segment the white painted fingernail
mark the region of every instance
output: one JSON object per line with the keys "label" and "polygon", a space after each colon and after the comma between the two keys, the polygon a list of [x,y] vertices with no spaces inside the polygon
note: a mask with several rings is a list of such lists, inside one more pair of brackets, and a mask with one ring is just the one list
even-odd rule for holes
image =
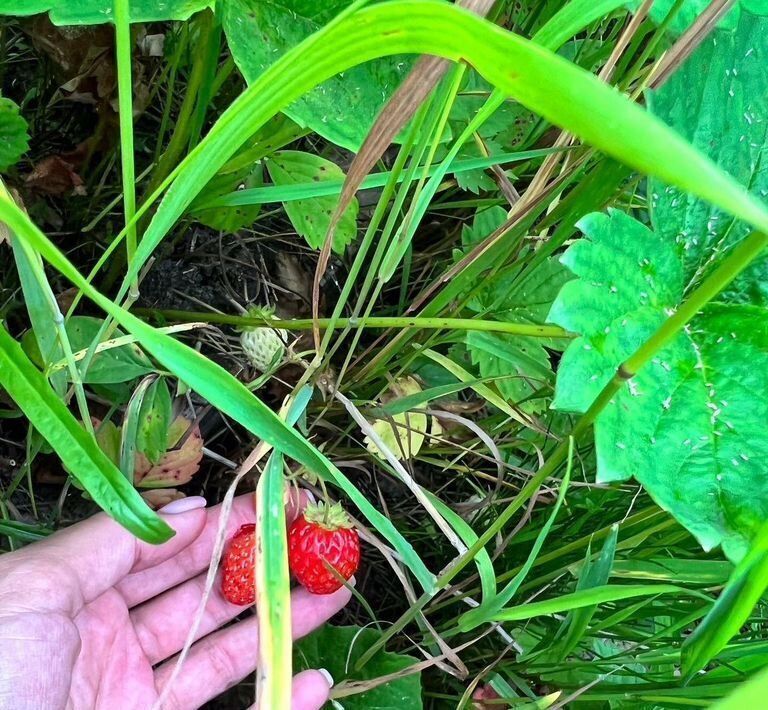
{"label": "white painted fingernail", "polygon": [[307,489],[304,489],[304,492],[307,498],[310,503],[316,503],[316,498],[314,494],[311,490]]}
{"label": "white painted fingernail", "polygon": [[321,667],[318,671],[324,678],[328,684],[329,688],[332,688],[334,684],[334,680],[329,671]]}
{"label": "white painted fingernail", "polygon": [[192,496],[172,501],[157,511],[160,513],[165,514],[179,514],[206,507],[207,503],[205,498],[201,496]]}

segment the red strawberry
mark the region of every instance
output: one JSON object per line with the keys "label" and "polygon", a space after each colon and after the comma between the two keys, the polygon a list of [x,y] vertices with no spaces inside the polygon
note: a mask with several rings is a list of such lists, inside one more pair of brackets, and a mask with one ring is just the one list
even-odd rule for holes
{"label": "red strawberry", "polygon": [[360,554],[360,544],[358,534],[340,503],[330,506],[320,503],[308,505],[304,512],[291,525],[288,535],[288,553],[290,570],[301,585],[313,594],[330,594],[341,588],[342,584],[325,565],[332,566],[347,581],[358,569]]}
{"label": "red strawberry", "polygon": [[255,536],[255,524],[243,524],[231,539],[223,557],[222,572],[222,594],[229,602],[239,605],[249,605],[254,603],[256,594],[254,572]]}

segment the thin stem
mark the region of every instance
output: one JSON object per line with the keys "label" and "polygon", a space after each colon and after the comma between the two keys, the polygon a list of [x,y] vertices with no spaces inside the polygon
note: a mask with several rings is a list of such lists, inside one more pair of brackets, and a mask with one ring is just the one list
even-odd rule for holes
{"label": "thin stem", "polygon": [[134,313],[142,316],[157,315],[169,320],[188,322],[204,321],[212,323],[240,326],[258,326],[267,325],[271,327],[297,331],[311,330],[314,323],[320,328],[337,327],[355,329],[369,328],[376,329],[398,328],[435,329],[449,329],[467,331],[496,332],[519,336],[547,338],[573,338],[572,334],[557,326],[515,323],[487,320],[452,318],[391,317],[339,318],[306,319],[276,320],[214,313],[192,312],[171,310],[135,309]]}
{"label": "thin stem", "polygon": [[[137,227],[132,222],[136,209],[134,154],[131,62],[132,60],[129,12],[129,0],[115,0],[114,8],[115,14],[116,50],[121,155],[124,212],[126,227],[126,258],[129,266],[132,262],[137,243]],[[137,283],[135,279],[131,284],[130,291],[137,292]]]}

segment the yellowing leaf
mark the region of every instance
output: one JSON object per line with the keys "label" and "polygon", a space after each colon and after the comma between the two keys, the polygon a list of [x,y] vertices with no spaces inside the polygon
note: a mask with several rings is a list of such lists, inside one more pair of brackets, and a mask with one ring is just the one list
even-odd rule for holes
{"label": "yellowing leaf", "polygon": [[[411,459],[417,455],[423,444],[427,427],[427,417],[425,413],[404,412],[385,419],[378,419],[373,423],[372,427],[386,448],[401,459]],[[421,387],[413,377],[401,377],[390,386],[390,391],[381,398],[382,404],[421,392]],[[384,460],[385,455],[381,448],[367,435],[364,440],[369,451]]]}

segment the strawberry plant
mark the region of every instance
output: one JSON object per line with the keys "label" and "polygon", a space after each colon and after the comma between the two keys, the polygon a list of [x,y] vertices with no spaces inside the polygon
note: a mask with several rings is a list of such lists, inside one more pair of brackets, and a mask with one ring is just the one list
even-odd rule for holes
{"label": "strawberry plant", "polygon": [[[768,12],[763,1],[622,3],[615,0],[313,2],[305,0],[11,2],[1,7],[0,173],[0,534],[10,551],[101,509],[141,540],[162,545],[173,533],[159,507],[189,495],[223,503],[217,549],[200,585],[243,607],[255,605],[259,638],[258,707],[290,707],[294,671],[323,667],[335,678],[331,702],[344,707],[524,707],[613,708],[742,707],[764,694],[768,519],[768,407],[768,258]],[[353,597],[334,623],[295,643],[302,604]],[[224,532],[235,490],[256,495],[249,516]],[[215,707],[251,706],[252,685],[245,682]],[[189,645],[207,627],[190,619]]]}

